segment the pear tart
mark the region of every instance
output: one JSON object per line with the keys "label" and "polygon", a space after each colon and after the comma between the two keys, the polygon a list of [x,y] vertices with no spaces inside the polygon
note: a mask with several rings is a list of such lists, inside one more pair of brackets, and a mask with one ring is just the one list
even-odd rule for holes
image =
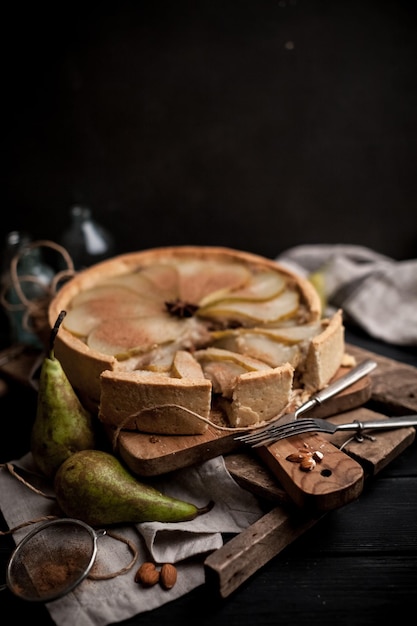
{"label": "pear tart", "polygon": [[324,387],[337,371],[344,356],[344,331],[341,310],[329,319],[322,319],[320,298],[311,284],[272,260],[250,253],[227,248],[186,246],[153,249],[121,255],[83,270],[61,288],[49,306],[49,320],[52,327],[62,309],[67,313],[55,342],[55,353],[83,403],[105,424],[113,427],[159,434],[202,434],[210,421],[231,428],[252,427],[271,419],[284,410],[298,396],[303,398]]}

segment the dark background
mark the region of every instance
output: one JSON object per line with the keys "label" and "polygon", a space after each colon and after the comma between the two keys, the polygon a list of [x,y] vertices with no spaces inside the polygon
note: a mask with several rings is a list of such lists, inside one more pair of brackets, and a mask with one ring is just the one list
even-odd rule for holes
{"label": "dark background", "polygon": [[181,244],[225,245],[274,257],[291,246],[307,243],[351,243],[366,246],[399,260],[417,257],[417,47],[415,2],[396,1],[216,0],[197,2],[76,2],[13,4],[2,11],[2,148],[3,162],[1,235],[17,228],[29,231],[34,238],[58,240],[68,224],[70,205],[81,202],[91,207],[96,218],[114,235],[118,252]]}

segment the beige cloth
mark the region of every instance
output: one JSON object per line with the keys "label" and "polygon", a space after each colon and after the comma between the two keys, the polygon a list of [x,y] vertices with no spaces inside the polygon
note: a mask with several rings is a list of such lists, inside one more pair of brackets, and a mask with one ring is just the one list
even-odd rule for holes
{"label": "beige cloth", "polygon": [[[137,564],[126,573],[109,580],[97,581],[86,578],[76,589],[65,596],[46,605],[52,618],[58,626],[102,626],[127,619],[141,612],[148,611],[180,597],[205,582],[203,561],[207,554],[223,545],[222,533],[238,533],[259,519],[263,513],[256,498],[238,486],[226,469],[223,457],[219,456],[200,465],[170,473],[169,479],[159,481],[155,486],[164,493],[192,502],[200,507],[212,500],[216,503],[211,511],[191,521],[180,523],[145,523],[134,525],[120,526],[112,530],[131,540],[137,547],[139,554]],[[9,528],[39,517],[57,513],[56,502],[33,492],[21,483],[6,470],[0,470],[0,507]],[[134,582],[134,575],[141,562],[150,559],[158,563],[168,562],[177,564],[178,578],[176,585],[168,592],[157,585],[146,590]],[[107,536],[98,538],[98,550],[95,567],[100,573],[119,571],[131,561],[131,554],[126,545]],[[24,478],[35,485],[35,470],[30,452],[22,459],[11,463],[28,471]],[[17,543],[35,526],[31,525],[15,533],[14,538]],[[41,482],[38,486],[46,493],[49,487]]]}
{"label": "beige cloth", "polygon": [[324,297],[331,308],[342,308],[346,321],[351,321],[363,329],[372,337],[393,344],[407,346],[417,346],[417,259],[397,261],[362,246],[339,244],[300,245],[285,251],[276,258],[277,261],[305,277],[315,272],[321,272],[323,279]]}

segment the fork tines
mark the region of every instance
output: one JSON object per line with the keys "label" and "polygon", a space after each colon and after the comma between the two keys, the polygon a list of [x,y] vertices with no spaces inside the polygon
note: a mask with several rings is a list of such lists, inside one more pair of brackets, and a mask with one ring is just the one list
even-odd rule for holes
{"label": "fork tines", "polygon": [[295,435],[297,435],[308,432],[313,432],[318,430],[317,422],[313,419],[303,418],[303,420],[298,422],[296,421],[292,423],[276,427],[273,431],[266,434],[263,438],[252,444],[253,447],[257,447],[264,445]]}
{"label": "fork tines", "polygon": [[235,437],[235,440],[240,441],[244,443],[252,444],[270,437],[271,435],[271,427],[268,429],[263,428],[262,430],[247,434],[242,435]]}
{"label": "fork tines", "polygon": [[253,447],[259,447],[294,435],[298,435],[307,432],[317,431],[319,428],[317,420],[310,418],[304,418],[301,420],[294,420],[293,422],[286,424],[273,426],[256,433],[257,432],[237,437],[236,439],[249,444]]}

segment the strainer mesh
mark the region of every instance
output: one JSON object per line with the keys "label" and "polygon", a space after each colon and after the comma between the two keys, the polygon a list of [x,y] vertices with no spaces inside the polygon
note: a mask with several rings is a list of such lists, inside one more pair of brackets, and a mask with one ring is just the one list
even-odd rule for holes
{"label": "strainer mesh", "polygon": [[95,557],[95,537],[93,532],[81,525],[73,522],[60,520],[61,523],[52,522],[45,525],[21,543],[16,550],[8,569],[8,584],[13,593],[28,600],[34,600],[45,601],[62,596],[74,587],[87,575]]}

